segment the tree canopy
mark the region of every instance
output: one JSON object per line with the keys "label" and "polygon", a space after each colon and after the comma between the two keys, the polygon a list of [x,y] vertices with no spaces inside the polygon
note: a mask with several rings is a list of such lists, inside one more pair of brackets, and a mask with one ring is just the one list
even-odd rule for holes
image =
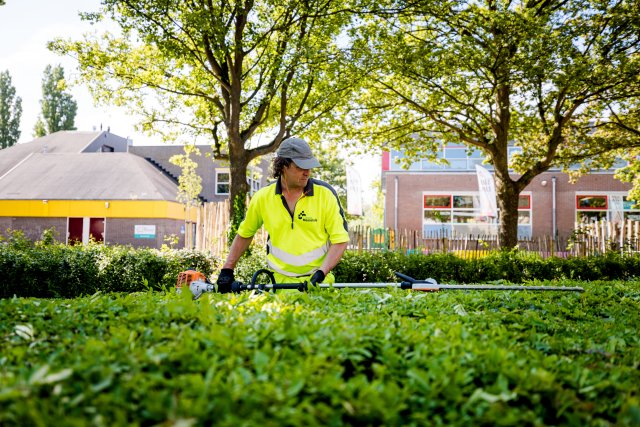
{"label": "tree canopy", "polygon": [[[625,106],[639,95],[638,54],[640,12],[638,2],[585,0],[577,1],[442,1],[416,2],[399,0],[375,3],[351,35],[359,55],[358,66],[368,72],[368,88],[361,92],[362,109],[351,111],[351,119],[358,124],[359,136],[379,146],[400,148],[410,155],[433,154],[439,145],[446,142],[463,143],[484,153],[494,168],[500,217],[499,238],[503,248],[516,245],[518,195],[536,176],[552,167],[566,167],[581,161],[588,168],[611,166],[613,156],[625,147],[638,146],[638,135],[618,133],[630,116]],[[516,145],[523,151],[512,155],[508,149]]]}
{"label": "tree canopy", "polygon": [[44,76],[42,82],[42,86],[41,113],[36,122],[34,129],[34,133],[36,137],[41,137],[62,130],[75,130],[75,118],[77,111],[77,103],[68,91],[68,87],[64,75],[64,71],[63,67],[59,65],[55,66],[47,65],[44,71]]}
{"label": "tree canopy", "polygon": [[246,167],[253,158],[275,151],[284,138],[294,135],[303,136],[321,128],[321,121],[330,118],[332,109],[347,98],[345,94],[355,80],[341,73],[342,55],[336,40],[348,22],[349,15],[341,13],[342,1],[328,0],[294,1],[257,0],[253,1],[171,1],[133,0],[127,1],[105,0],[99,13],[83,15],[86,20],[97,21],[109,18],[117,24],[122,34],[87,35],[81,41],[57,40],[49,45],[54,51],[75,56],[79,61],[80,80],[88,85],[98,103],[125,105],[141,118],[140,129],[174,140],[190,141],[205,137],[213,146],[216,159],[229,159],[231,180],[230,190],[232,222],[237,225],[244,215],[244,201],[247,193]]}
{"label": "tree canopy", "polygon": [[9,71],[0,72],[0,149],[9,147],[15,144],[21,136],[20,123],[22,112],[22,102],[21,97],[16,96],[16,88],[12,85],[12,81]]}

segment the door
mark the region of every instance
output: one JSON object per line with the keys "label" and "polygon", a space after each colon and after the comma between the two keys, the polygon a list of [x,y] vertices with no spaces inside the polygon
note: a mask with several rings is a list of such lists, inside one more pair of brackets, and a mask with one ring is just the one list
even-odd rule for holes
{"label": "door", "polygon": [[68,218],[68,238],[67,243],[70,245],[79,244],[83,244],[83,218]]}
{"label": "door", "polygon": [[88,244],[90,239],[92,239],[96,242],[104,242],[105,222],[105,218],[98,218],[81,217],[77,218],[68,218],[68,236],[67,243],[71,245],[76,244]]}

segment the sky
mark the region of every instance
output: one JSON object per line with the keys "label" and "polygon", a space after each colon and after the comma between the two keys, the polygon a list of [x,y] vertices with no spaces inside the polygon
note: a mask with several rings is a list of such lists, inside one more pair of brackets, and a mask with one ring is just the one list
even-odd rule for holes
{"label": "sky", "polygon": [[[99,10],[101,0],[6,0],[5,5],[0,8],[0,71],[9,71],[17,96],[22,97],[21,135],[18,143],[28,142],[34,139],[34,127],[40,111],[41,87],[44,70],[47,65],[63,65],[66,80],[73,81],[76,74],[77,61],[70,57],[60,56],[49,51],[46,46],[49,41],[59,37],[76,40],[81,39],[83,34],[95,32],[100,33],[106,31],[80,19],[79,12],[93,12]],[[136,119],[122,108],[114,107],[96,107],[87,88],[79,85],[73,85],[69,91],[78,105],[78,110],[75,120],[75,126],[80,131],[89,131],[109,128],[112,133],[132,140],[134,145],[160,144],[162,142],[135,130]],[[371,198],[369,189],[372,181],[380,178],[381,156],[366,155],[357,157],[355,167],[360,176],[366,204]]]}
{"label": "sky", "polygon": [[[40,111],[41,87],[44,70],[47,65],[63,65],[67,80],[74,80],[77,63],[73,58],[60,56],[49,51],[45,44],[57,37],[80,39],[83,33],[97,31],[89,23],[81,21],[78,12],[98,11],[100,0],[6,0],[5,6],[0,6],[0,46],[0,71],[9,71],[17,96],[22,98],[21,134],[19,142],[27,142],[34,139],[33,130]],[[122,110],[115,108],[96,107],[86,86],[72,86],[70,92],[78,104],[78,110],[75,122],[77,130],[86,131],[109,127],[113,133],[123,137],[129,137],[137,144],[150,144],[154,141],[134,130],[135,120]]]}

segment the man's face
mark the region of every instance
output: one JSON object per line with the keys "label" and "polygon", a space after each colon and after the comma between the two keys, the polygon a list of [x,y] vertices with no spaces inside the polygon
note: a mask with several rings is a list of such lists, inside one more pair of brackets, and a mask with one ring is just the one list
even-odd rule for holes
{"label": "man's face", "polygon": [[292,162],[291,164],[283,169],[284,178],[289,189],[295,189],[304,188],[307,184],[308,180],[310,176],[310,169],[305,169],[299,168],[296,164]]}

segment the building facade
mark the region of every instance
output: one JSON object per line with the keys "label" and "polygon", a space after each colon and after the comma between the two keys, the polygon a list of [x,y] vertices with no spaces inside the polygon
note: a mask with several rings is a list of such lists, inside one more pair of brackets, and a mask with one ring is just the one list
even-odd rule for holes
{"label": "building facade", "polygon": [[[384,152],[382,164],[382,182],[385,195],[385,227],[397,229],[422,230],[423,237],[446,236],[481,236],[496,235],[498,230],[498,216],[486,215],[481,204],[476,165],[480,165],[492,172],[492,167],[482,163],[484,156],[478,151],[468,152],[467,146],[455,145],[442,146],[437,156],[448,161],[444,164],[424,159],[407,164],[401,151]],[[550,170],[538,176],[524,189],[519,198],[519,217],[518,234],[520,238],[533,238],[545,236],[568,237],[578,224],[601,219],[616,221],[623,218],[640,219],[640,211],[633,208],[633,203],[626,198],[631,185],[615,179],[613,170],[593,172],[571,183],[568,175],[558,170]]]}
{"label": "building facade", "polygon": [[[107,243],[156,248],[170,242],[182,247],[196,233],[197,211],[186,207],[178,199],[178,180],[181,170],[168,160],[174,155],[184,153],[184,147],[167,145],[134,147],[130,141],[107,132],[79,132],[63,131],[0,150],[0,236],[19,229],[31,240],[39,240],[45,230],[54,229],[56,238],[63,243],[87,243],[91,240]],[[203,178],[202,201],[218,201],[228,197],[228,167],[205,155],[209,146],[201,147],[201,155],[193,158],[198,164],[197,173]],[[248,179],[251,188],[255,190],[261,187],[267,179],[267,162],[262,160],[258,167],[252,167]]]}

